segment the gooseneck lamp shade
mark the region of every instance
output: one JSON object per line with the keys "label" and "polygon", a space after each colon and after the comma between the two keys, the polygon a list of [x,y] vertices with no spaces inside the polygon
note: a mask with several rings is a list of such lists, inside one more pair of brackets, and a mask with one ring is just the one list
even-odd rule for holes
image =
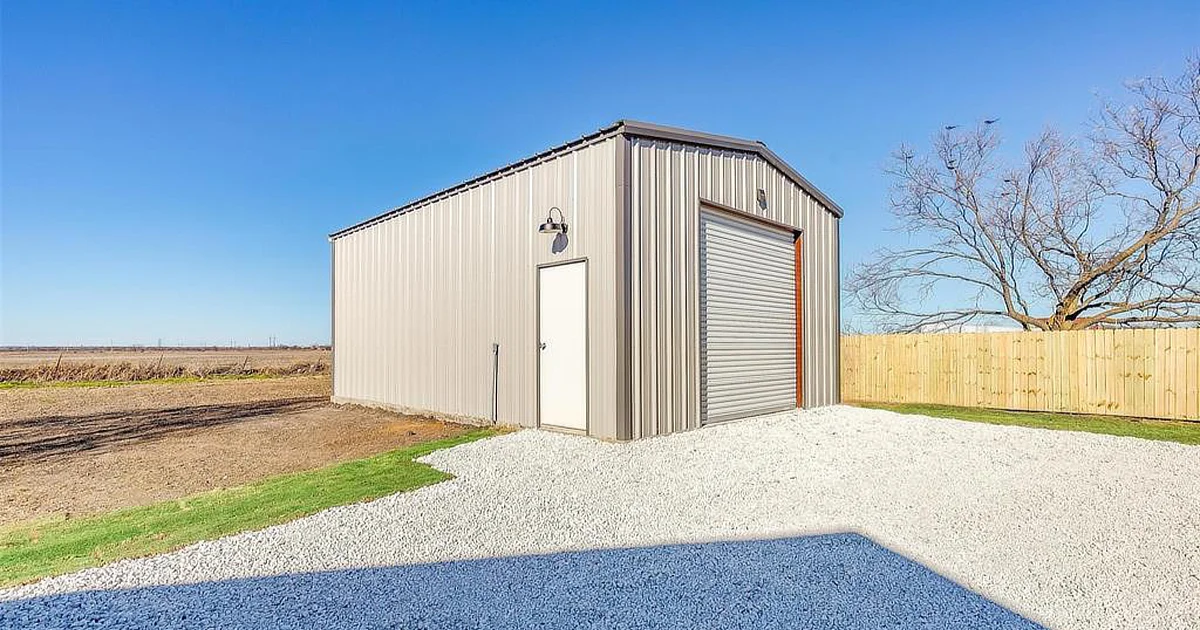
{"label": "gooseneck lamp shade", "polygon": [[[545,234],[564,234],[568,232],[568,227],[564,220],[562,211],[556,207],[552,207],[549,211],[546,220],[539,227],[539,232]],[[558,221],[554,221],[554,213],[558,212]]]}

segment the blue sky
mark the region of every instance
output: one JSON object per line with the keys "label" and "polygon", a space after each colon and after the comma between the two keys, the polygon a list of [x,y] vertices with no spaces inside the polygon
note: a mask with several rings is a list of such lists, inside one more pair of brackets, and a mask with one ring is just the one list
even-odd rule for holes
{"label": "blue sky", "polygon": [[1149,74],[1175,74],[1200,45],[1200,2],[986,4],[976,2],[779,5],[745,3],[583,6],[570,3],[418,6],[414,3],[58,2],[5,1],[2,16],[2,208],[0,216],[0,344],[219,344],[308,343],[328,341],[328,254],[327,232],[625,117],[762,140],[844,206],[842,272],[896,236],[888,232],[886,157],[901,141],[922,145],[940,126],[998,115],[1013,146],[1050,124],[1078,132],[1096,107],[1095,93],[1117,94],[1123,80]]}

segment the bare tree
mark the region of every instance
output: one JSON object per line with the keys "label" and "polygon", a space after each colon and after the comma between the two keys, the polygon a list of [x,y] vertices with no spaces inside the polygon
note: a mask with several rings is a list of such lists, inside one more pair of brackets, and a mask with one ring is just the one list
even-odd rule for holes
{"label": "bare tree", "polygon": [[[1181,77],[1146,79],[1129,85],[1127,104],[1104,103],[1093,135],[1076,141],[1049,130],[1026,144],[1021,159],[1007,166],[999,156],[1000,138],[993,120],[967,130],[949,126],[935,137],[929,155],[918,156],[906,146],[897,152],[887,170],[894,180],[891,205],[900,227],[915,245],[905,249],[884,249],[854,271],[847,284],[849,294],[867,317],[884,330],[911,331],[981,321],[1013,320],[1026,330],[1058,330],[1097,327],[1184,325],[1200,321],[1200,57],[1190,59]],[[950,306],[928,304],[935,297]]]}

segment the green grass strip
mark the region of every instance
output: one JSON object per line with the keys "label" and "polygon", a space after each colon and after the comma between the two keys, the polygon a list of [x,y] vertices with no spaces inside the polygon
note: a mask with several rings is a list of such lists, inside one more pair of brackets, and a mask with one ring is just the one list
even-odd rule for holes
{"label": "green grass strip", "polygon": [[1200,422],[1173,421],[1112,416],[1038,412],[1010,411],[981,408],[968,408],[938,405],[916,404],[896,404],[865,402],[851,402],[856,406],[894,411],[900,413],[957,419],[976,422],[1058,430],[1069,430],[1174,442],[1193,445],[1200,444]]}
{"label": "green grass strip", "polygon": [[313,470],[270,478],[250,485],[213,491],[182,499],[74,519],[28,523],[0,528],[0,586],[9,586],[100,565],[123,559],[162,553],[194,543],[286,522],[335,506],[367,501],[429,485],[452,477],[448,474],[413,460],[431,452],[495,435],[495,429],[477,429],[456,437],[424,443],[391,452]]}

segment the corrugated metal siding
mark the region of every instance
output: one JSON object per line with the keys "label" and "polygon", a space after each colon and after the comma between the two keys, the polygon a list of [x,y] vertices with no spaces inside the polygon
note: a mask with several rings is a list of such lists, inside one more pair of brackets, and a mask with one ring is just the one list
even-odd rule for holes
{"label": "corrugated metal siding", "polygon": [[[608,138],[334,238],[334,399],[486,419],[491,415],[492,342],[500,343],[498,417],[501,422],[533,427],[537,412],[537,265],[582,257],[588,259],[589,432],[599,437],[615,438],[616,356],[616,156],[617,138]],[[570,227],[568,247],[557,255],[551,251],[552,238],[535,231],[551,205],[561,208]]]}
{"label": "corrugated metal siding", "polygon": [[700,215],[701,420],[706,424],[794,408],[796,403],[795,249],[792,233],[733,218],[725,213],[703,210]]}
{"label": "corrugated metal siding", "polygon": [[[631,305],[632,437],[637,438],[696,428],[700,420],[698,214],[702,199],[803,230],[803,297],[804,399],[807,407],[838,403],[839,304],[838,221],[825,207],[760,157],[751,154],[634,137],[631,150]],[[766,208],[759,207],[755,193],[761,187],[767,194]]]}

